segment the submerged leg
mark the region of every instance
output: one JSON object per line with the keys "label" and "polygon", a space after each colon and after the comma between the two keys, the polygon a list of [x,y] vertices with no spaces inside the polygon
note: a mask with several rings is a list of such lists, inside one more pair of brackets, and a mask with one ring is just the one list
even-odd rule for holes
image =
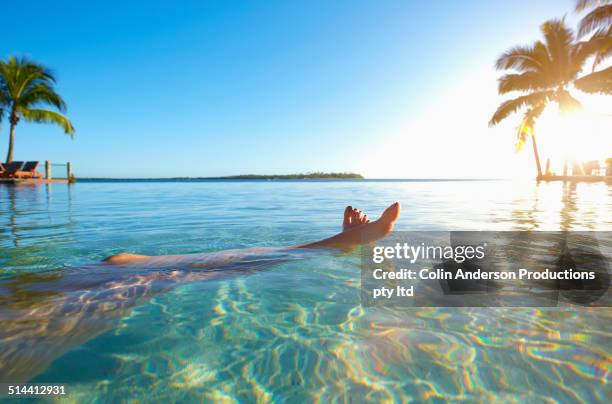
{"label": "submerged leg", "polygon": [[22,382],[30,380],[45,369],[53,360],[88,340],[114,327],[113,321],[129,313],[132,308],[180,284],[246,275],[294,259],[317,253],[299,249],[313,248],[346,249],[382,238],[390,232],[399,214],[400,208],[397,203],[387,208],[378,221],[371,222],[359,211],[350,207],[345,210],[344,231],[328,239],[287,249],[256,249],[205,254],[154,257],[132,254],[118,254],[104,260],[117,266],[101,266],[94,271],[87,268],[57,271],[43,274],[27,274],[0,280],[0,316],[3,325],[0,329],[0,379]]}

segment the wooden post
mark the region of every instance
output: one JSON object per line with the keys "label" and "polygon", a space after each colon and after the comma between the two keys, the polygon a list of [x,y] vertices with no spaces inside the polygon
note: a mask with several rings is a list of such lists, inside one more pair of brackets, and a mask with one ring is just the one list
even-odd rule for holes
{"label": "wooden post", "polygon": [[45,178],[49,180],[49,179],[53,178],[51,176],[51,168],[50,161],[46,160],[45,163]]}
{"label": "wooden post", "polygon": [[573,160],[572,165],[572,175],[574,176],[581,175],[585,175],[584,170],[584,168],[581,161],[575,160]]}
{"label": "wooden post", "polygon": [[67,180],[68,178],[69,182],[72,177],[72,167],[71,162],[67,162],[66,166],[67,172]]}

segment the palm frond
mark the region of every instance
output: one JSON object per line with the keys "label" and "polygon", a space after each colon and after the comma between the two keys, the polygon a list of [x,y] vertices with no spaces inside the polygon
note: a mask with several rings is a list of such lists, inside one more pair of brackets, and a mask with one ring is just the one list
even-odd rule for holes
{"label": "palm frond", "polygon": [[572,60],[571,56],[573,52],[574,33],[565,23],[564,19],[554,19],[544,22],[541,26],[541,31],[545,39],[546,48],[550,56],[550,75],[560,82],[566,82],[574,78],[580,70],[584,61]]}
{"label": "palm frond", "polygon": [[54,84],[56,83],[55,77],[52,71],[43,65],[24,57],[17,58],[12,55],[9,59],[8,64],[11,69],[17,72],[22,71],[29,72],[27,71],[35,72],[39,75],[42,80],[48,81]]}
{"label": "palm frond", "polygon": [[601,71],[595,72],[580,78],[575,81],[575,86],[580,90],[589,93],[598,93],[612,95],[612,66]]}
{"label": "palm frond", "polygon": [[59,94],[52,88],[48,84],[38,83],[35,85],[28,89],[20,98],[20,105],[27,108],[40,103],[54,105],[59,111],[66,112],[66,104]]}
{"label": "palm frond", "polygon": [[540,91],[505,101],[499,106],[489,122],[489,126],[494,126],[512,114],[525,107],[530,107],[532,108],[543,103],[547,104],[550,98],[554,95],[553,91]]}
{"label": "palm frond", "polygon": [[596,56],[605,46],[605,41],[602,37],[597,39],[593,39],[586,41],[580,41],[575,43],[572,50],[572,59],[576,61],[577,65],[580,61],[583,65],[589,57]]}
{"label": "palm frond", "polygon": [[6,89],[0,78],[0,106],[5,106],[9,104],[10,99],[6,91]]}
{"label": "palm frond", "polygon": [[545,76],[538,72],[533,72],[529,71],[519,74],[508,74],[500,77],[498,87],[499,94],[505,94],[514,91],[525,91],[540,90],[548,88],[551,84],[549,80]]}
{"label": "palm frond", "polygon": [[575,12],[578,13],[582,12],[583,11],[587,8],[589,7],[593,0],[577,0],[575,8]]}
{"label": "palm frond", "polygon": [[24,108],[19,111],[21,115],[25,120],[29,122],[42,123],[50,123],[55,124],[61,127],[64,131],[64,132],[72,137],[74,134],[75,130],[70,120],[65,116],[58,112],[40,109],[28,109]]}
{"label": "palm frond", "polygon": [[535,124],[536,120],[541,116],[548,103],[542,102],[528,109],[523,116],[520,124],[517,129],[517,141],[515,145],[515,151],[517,152],[521,150],[526,142],[529,136],[533,136],[534,132]]}
{"label": "palm frond", "polygon": [[612,23],[612,4],[602,4],[588,13],[588,14],[583,17],[578,26],[578,36],[581,37],[585,36],[593,31],[598,28],[607,27]]}
{"label": "palm frond", "polygon": [[597,7],[603,5],[610,3],[612,0],[577,0],[576,3],[575,9],[576,13],[579,13],[589,8]]}
{"label": "palm frond", "polygon": [[503,53],[497,60],[495,65],[497,70],[508,70],[513,69],[520,72],[533,71],[537,71],[541,69],[543,64],[541,58],[542,55],[537,51],[537,43],[532,46],[517,46],[510,49]]}
{"label": "palm frond", "polygon": [[574,34],[572,29],[567,26],[564,19],[553,19],[546,21],[541,25],[540,29],[545,39],[545,43],[551,54],[556,52],[563,53],[558,50],[569,49],[574,39]]}
{"label": "palm frond", "polygon": [[51,87],[55,84],[55,78],[51,72],[43,66],[24,58],[18,59],[14,57],[10,57],[7,62],[0,62],[0,79],[6,88],[7,93],[12,99],[17,100],[30,88],[40,84],[45,84]]}
{"label": "palm frond", "polygon": [[593,62],[593,71],[606,59],[611,56],[612,56],[612,46],[602,49],[598,52],[597,53]]}
{"label": "palm frond", "polygon": [[592,44],[591,47],[594,52],[595,58],[593,62],[593,70],[607,58],[612,55],[612,24],[608,28],[600,28],[594,33],[589,41]]}

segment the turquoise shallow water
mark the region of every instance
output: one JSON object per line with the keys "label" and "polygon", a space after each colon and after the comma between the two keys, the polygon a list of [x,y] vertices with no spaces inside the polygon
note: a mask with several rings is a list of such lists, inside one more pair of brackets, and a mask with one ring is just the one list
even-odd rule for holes
{"label": "turquoise shallow water", "polygon": [[403,210],[397,230],[612,230],[612,187],[603,184],[517,183],[502,181],[470,182],[344,182],[263,181],[257,182],[143,183],[78,183],[73,186],[0,187],[0,339],[1,382],[24,377],[36,382],[64,382],[74,399],[105,402],[127,399],[261,401],[398,401],[447,399],[582,402],[607,402],[610,392],[612,330],[610,309],[394,308],[361,308],[359,257],[329,253],[262,256],[212,279],[188,278],[176,271],[102,270],[94,264],[108,255],[122,251],[149,254],[185,254],[257,247],[278,247],[319,239],[339,231],[342,210],[348,203],[376,216],[389,202],[401,201]]}

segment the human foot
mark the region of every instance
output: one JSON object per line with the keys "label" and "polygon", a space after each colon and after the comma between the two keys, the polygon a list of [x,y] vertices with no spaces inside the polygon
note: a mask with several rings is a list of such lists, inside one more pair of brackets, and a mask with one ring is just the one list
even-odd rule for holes
{"label": "human foot", "polygon": [[[351,212],[355,209],[348,207],[345,211],[345,226],[346,230],[330,238],[321,241],[300,246],[303,248],[329,248],[350,249],[362,244],[367,244],[385,237],[393,228],[395,222],[400,214],[400,204],[397,202],[387,208],[383,213],[379,219],[373,222],[369,221],[366,223],[358,223],[363,219],[358,220],[353,224],[354,213]],[[346,220],[347,214],[350,216],[349,227],[346,229]],[[358,213],[357,218],[361,218],[361,212]]]}
{"label": "human foot", "polygon": [[400,217],[401,207],[399,202],[395,202],[395,203],[391,205],[385,210],[381,216],[376,222],[381,226],[388,228],[387,234],[391,231],[396,220]]}
{"label": "human foot", "polygon": [[371,223],[367,216],[361,211],[350,206],[347,206],[344,212],[343,231],[346,231],[364,224]]}
{"label": "human foot", "polygon": [[395,203],[386,208],[378,220],[371,222],[364,226],[353,230],[360,233],[362,237],[363,244],[378,240],[383,238],[392,231],[394,224],[399,217],[401,210],[399,202],[395,202]]}

